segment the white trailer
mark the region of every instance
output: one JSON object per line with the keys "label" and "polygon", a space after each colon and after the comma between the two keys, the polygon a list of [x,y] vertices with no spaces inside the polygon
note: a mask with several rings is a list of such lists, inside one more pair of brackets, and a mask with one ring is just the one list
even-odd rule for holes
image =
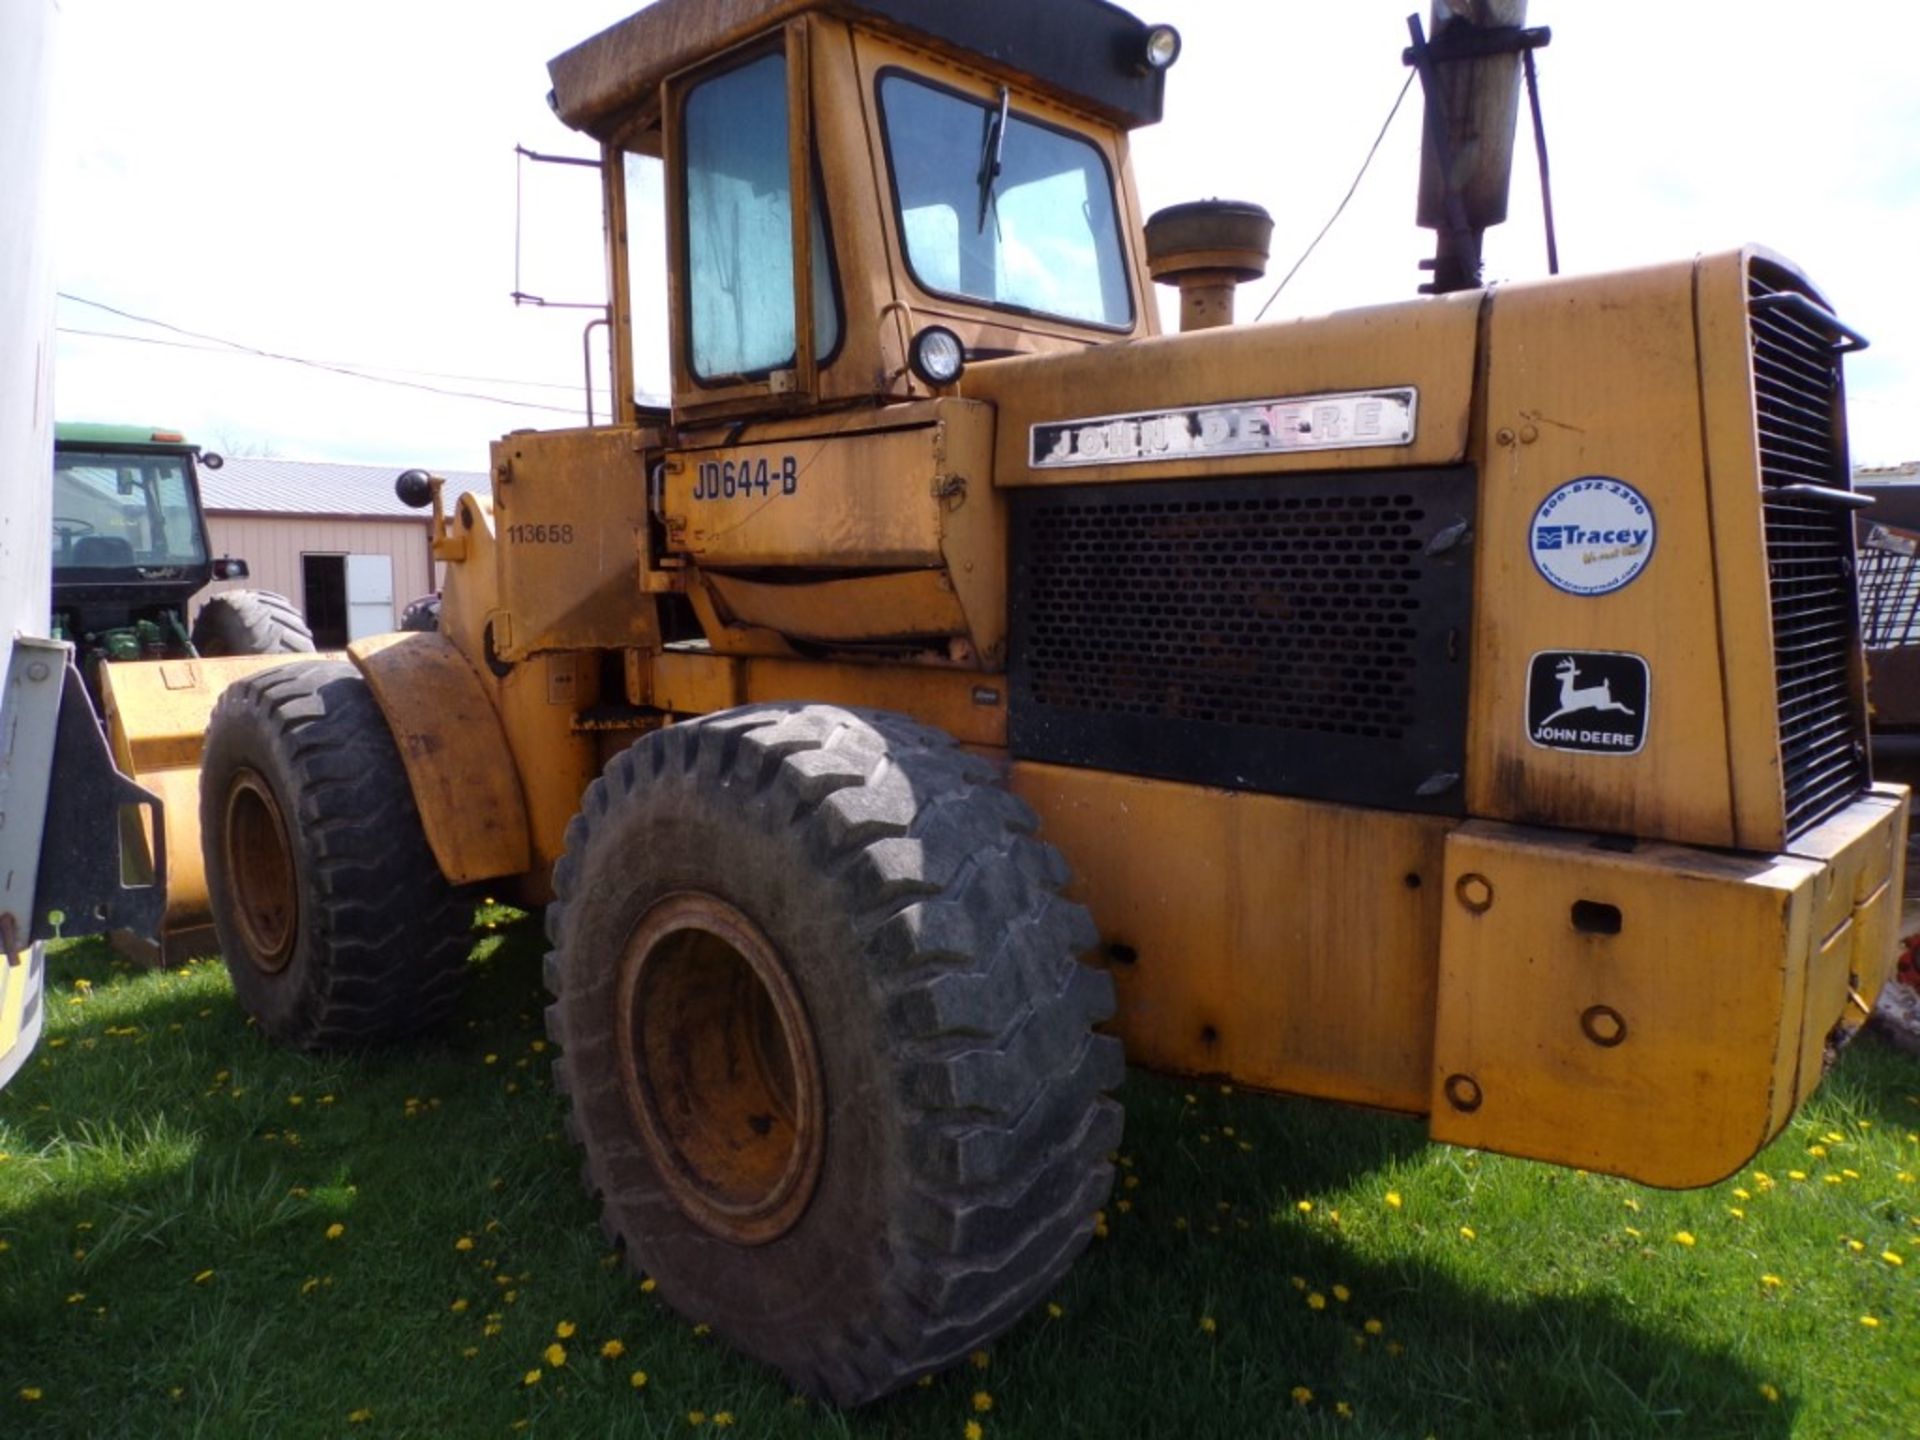
{"label": "white trailer", "polygon": [[[0,831],[9,872],[0,877],[0,1066],[0,1085],[10,1079],[29,1055],[41,1028],[42,952],[30,938],[31,878],[18,875],[19,854],[37,856],[51,774],[52,728],[28,721],[27,687],[57,687],[65,659],[46,640],[50,590],[50,469],[52,442],[52,286],[45,223],[49,56],[55,12],[54,0],[0,0],[0,193],[8,197],[0,209],[0,674],[8,677],[0,702]],[[34,666],[43,673],[38,682],[27,678]]]}
{"label": "white trailer", "polygon": [[[67,646],[50,638],[53,418],[52,385],[53,290],[46,220],[50,60],[58,0],[0,0],[0,231],[0,1086],[16,1075],[36,1044],[44,1021],[42,940],[58,935],[96,934],[123,929],[150,939],[157,934],[166,876],[158,802],[118,773]],[[142,810],[155,841],[150,874],[127,883],[120,838]]]}

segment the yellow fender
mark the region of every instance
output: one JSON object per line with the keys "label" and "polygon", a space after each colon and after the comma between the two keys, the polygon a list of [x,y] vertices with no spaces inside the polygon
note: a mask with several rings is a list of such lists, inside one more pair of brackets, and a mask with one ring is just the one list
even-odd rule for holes
{"label": "yellow fender", "polygon": [[430,847],[448,881],[459,884],[524,873],[532,864],[528,810],[507,738],[481,678],[449,638],[437,633],[407,632],[370,637],[351,643],[347,652],[366,679],[392,731]]}
{"label": "yellow fender", "polygon": [[169,877],[163,932],[173,936],[206,925],[211,919],[200,837],[199,775],[204,734],[215,703],[229,683],[280,665],[329,658],[328,655],[280,654],[106,664],[99,669],[105,723],[114,759],[120,771],[162,799]]}

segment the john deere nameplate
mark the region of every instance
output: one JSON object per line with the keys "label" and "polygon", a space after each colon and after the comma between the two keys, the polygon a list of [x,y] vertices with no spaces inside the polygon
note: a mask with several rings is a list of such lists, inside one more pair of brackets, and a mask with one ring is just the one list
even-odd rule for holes
{"label": "john deere nameplate", "polygon": [[1201,458],[1411,445],[1416,429],[1417,391],[1411,386],[1384,390],[1300,396],[1038,423],[1030,428],[1030,463],[1035,469],[1150,462],[1189,457]]}

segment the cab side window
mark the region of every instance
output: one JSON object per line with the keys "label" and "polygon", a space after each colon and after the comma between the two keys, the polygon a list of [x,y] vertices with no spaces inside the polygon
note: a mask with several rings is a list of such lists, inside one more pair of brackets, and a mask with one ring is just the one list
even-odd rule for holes
{"label": "cab side window", "polygon": [[[690,345],[693,373],[703,382],[757,376],[795,363],[795,327],[785,55],[773,52],[699,83],[687,96],[683,119]],[[812,206],[813,306],[817,358],[826,359],[838,345],[839,321],[827,241],[817,195]]]}

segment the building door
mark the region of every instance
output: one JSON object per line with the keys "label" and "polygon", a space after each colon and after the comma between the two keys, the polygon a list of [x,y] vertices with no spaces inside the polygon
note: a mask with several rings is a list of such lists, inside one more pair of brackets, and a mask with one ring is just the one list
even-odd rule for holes
{"label": "building door", "polygon": [[391,556],[386,554],[352,554],[345,557],[348,637],[353,640],[392,632],[395,628],[394,593]]}
{"label": "building door", "polygon": [[346,575],[346,555],[302,554],[303,607],[317,650],[336,650],[344,648],[349,638]]}

